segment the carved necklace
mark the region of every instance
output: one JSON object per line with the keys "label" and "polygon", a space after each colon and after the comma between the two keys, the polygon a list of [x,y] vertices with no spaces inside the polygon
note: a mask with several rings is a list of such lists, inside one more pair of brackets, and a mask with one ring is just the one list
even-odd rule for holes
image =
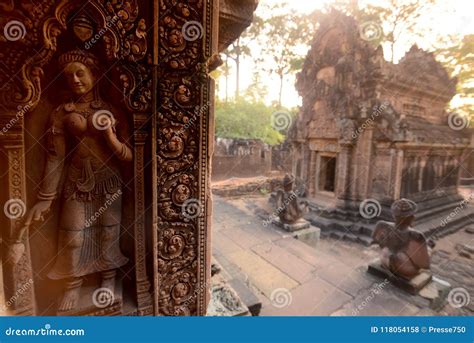
{"label": "carved necklace", "polygon": [[73,102],[66,103],[64,107],[64,110],[69,113],[73,113],[72,112],[80,114],[86,119],[90,116],[94,114],[98,110],[104,107],[104,105],[102,101],[98,100],[95,100],[89,103],[89,109],[78,110],[75,103]]}

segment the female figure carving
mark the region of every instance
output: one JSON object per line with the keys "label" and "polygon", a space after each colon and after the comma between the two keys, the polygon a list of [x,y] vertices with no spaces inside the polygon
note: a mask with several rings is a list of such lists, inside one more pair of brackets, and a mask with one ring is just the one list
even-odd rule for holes
{"label": "female figure carving", "polygon": [[[59,303],[59,312],[76,309],[79,301],[81,285],[85,276],[96,273],[101,273],[101,287],[107,288],[114,295],[116,269],[125,265],[129,261],[122,253],[119,245],[122,202],[122,193],[121,162],[132,162],[132,151],[126,143],[126,121],[118,122],[115,117],[119,114],[110,105],[101,99],[97,83],[99,67],[95,56],[81,50],[75,50],[64,54],[58,59],[71,93],[69,101],[61,104],[51,115],[50,126],[47,132],[47,159],[37,203],[27,214],[26,225],[39,220],[50,210],[52,202],[56,197],[61,197],[61,207],[59,229],[58,250],[54,266],[48,273],[49,278],[57,280],[65,280],[65,291]],[[64,185],[59,189],[64,174]]]}

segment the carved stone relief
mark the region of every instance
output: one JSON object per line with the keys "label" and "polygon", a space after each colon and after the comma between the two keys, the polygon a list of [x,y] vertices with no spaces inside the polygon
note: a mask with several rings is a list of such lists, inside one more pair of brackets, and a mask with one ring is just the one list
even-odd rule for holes
{"label": "carved stone relief", "polygon": [[[40,2],[27,0],[10,2],[0,5],[0,23],[7,33],[0,37],[0,55],[2,59],[0,102],[7,111],[0,113],[0,124],[7,129],[0,131],[0,167],[1,199],[4,204],[11,199],[11,217],[0,217],[3,238],[2,253],[5,295],[10,299],[22,285],[29,285],[10,308],[12,314],[137,315],[204,315],[207,308],[210,270],[209,233],[211,206],[208,172],[213,140],[213,83],[208,74],[218,63],[218,51],[232,42],[251,22],[258,1],[210,0],[159,0],[149,1],[127,0],[47,0]],[[94,290],[108,288],[110,304],[94,304]],[[66,154],[62,173],[49,163],[59,155]],[[67,258],[57,260],[61,247],[67,247]],[[103,210],[104,204],[113,197],[112,203]],[[228,23],[219,29],[219,13],[221,22]],[[76,144],[71,147],[67,142],[70,138]]]}
{"label": "carved stone relief", "polygon": [[[145,121],[151,118],[152,75],[148,70],[146,20],[140,17],[137,1],[118,2],[74,1],[63,0],[37,3],[32,1],[12,2],[10,6],[2,7],[1,23],[5,29],[0,43],[6,70],[0,73],[4,86],[0,91],[0,100],[9,110],[2,114],[2,122],[10,123],[0,136],[0,148],[9,155],[16,156],[6,167],[17,165],[15,175],[8,169],[8,179],[2,180],[8,192],[6,196],[22,205],[22,213],[2,231],[5,290],[8,299],[27,281],[31,284],[28,291],[20,294],[9,310],[14,314],[125,314],[121,291],[138,304],[130,313],[152,314],[150,287],[146,269],[145,252],[144,142],[146,138]],[[122,207],[122,195],[135,194],[134,201]],[[133,286],[123,283],[130,275],[135,275]],[[31,161],[24,162],[25,155],[36,152]],[[127,171],[126,163],[134,166],[132,174]],[[16,183],[22,192],[13,191]],[[91,276],[100,275],[98,282]],[[97,302],[106,299],[106,305]],[[127,252],[121,251],[121,244]]]}

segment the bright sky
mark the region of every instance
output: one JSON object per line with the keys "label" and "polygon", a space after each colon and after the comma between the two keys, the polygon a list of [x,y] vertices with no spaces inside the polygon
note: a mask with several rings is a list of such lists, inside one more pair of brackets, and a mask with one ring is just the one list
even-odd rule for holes
{"label": "bright sky", "polygon": [[[421,22],[423,25],[432,30],[432,34],[415,42],[422,48],[428,48],[438,35],[455,34],[463,34],[474,33],[474,22],[472,18],[472,13],[474,13],[474,0],[438,0],[438,5],[435,11],[426,14]],[[305,13],[309,13],[316,9],[320,9],[326,4],[335,3],[335,0],[289,0],[290,7],[298,11]],[[287,107],[293,107],[301,105],[301,99],[295,89],[294,85],[295,81],[294,77],[287,77],[284,86],[283,105]],[[279,82],[277,78],[266,75],[262,75],[262,81],[268,88],[269,94],[266,102],[269,103],[278,99],[279,87]],[[250,83],[254,72],[254,67],[251,61],[247,59],[242,62],[241,73],[241,91],[245,90]],[[231,64],[231,71],[232,75],[229,78],[229,95],[235,94],[235,67]],[[395,53],[396,60],[399,60],[410,47],[413,42],[407,42],[407,45],[399,48]],[[223,78],[220,81],[220,97],[225,98],[225,82]],[[382,4],[385,0],[359,0],[360,5],[365,3]],[[265,3],[273,4],[285,2],[281,0],[260,0],[260,4]]]}

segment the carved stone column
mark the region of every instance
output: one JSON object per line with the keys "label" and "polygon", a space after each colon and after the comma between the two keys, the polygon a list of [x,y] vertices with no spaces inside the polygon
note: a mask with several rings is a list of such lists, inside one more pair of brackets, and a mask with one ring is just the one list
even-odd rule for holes
{"label": "carved stone column", "polygon": [[153,312],[153,307],[152,298],[150,292],[151,285],[148,278],[146,262],[146,218],[145,214],[146,210],[145,197],[146,188],[145,167],[145,143],[148,135],[145,124],[147,117],[146,115],[135,114],[134,127],[135,125],[134,136],[134,170],[136,171],[134,179],[135,203],[134,231],[135,241],[135,259],[136,263],[135,270],[137,294],[137,311],[139,315],[151,315]]}
{"label": "carved stone column", "polygon": [[[158,97],[160,104],[156,119],[156,162],[158,187],[156,217],[156,226],[157,230],[154,255],[158,258],[156,271],[155,314],[162,315],[204,315],[207,309],[210,272],[209,239],[210,235],[209,200],[210,193],[209,188],[210,139],[209,130],[214,126],[209,122],[213,90],[212,82],[208,74],[209,70],[208,61],[217,51],[218,8],[216,3],[210,0],[200,1],[189,1],[176,6],[175,1],[163,0],[158,12],[159,26],[158,44],[157,49],[159,54],[158,69]],[[176,33],[183,33],[178,46],[174,40]]]}
{"label": "carved stone column", "polygon": [[337,173],[337,179],[336,183],[337,187],[335,194],[339,204],[343,206],[345,200],[349,198],[351,181],[350,175],[351,157],[351,152],[353,148],[353,145],[348,143],[340,143],[340,148],[338,164]]}
{"label": "carved stone column", "polygon": [[26,184],[23,136],[20,129],[23,121],[18,115],[4,114],[0,123],[3,129],[7,128],[11,122],[16,123],[10,129],[0,133],[0,149],[6,160],[0,164],[0,181],[2,212],[0,223],[2,242],[1,250],[2,254],[4,288],[6,307],[9,314],[27,316],[36,314],[33,275],[31,267],[30,249],[27,231],[20,240],[24,245],[25,249],[19,262],[14,265],[7,257],[7,246],[12,243],[13,233],[21,228],[26,210]]}
{"label": "carved stone column", "polygon": [[156,14],[158,27],[156,43],[158,70],[157,98],[159,102],[155,116],[154,133],[156,153],[155,165],[157,184],[156,205],[154,211],[154,255],[157,259],[155,266],[155,315],[205,315],[209,299],[211,216],[210,166],[212,151],[214,124],[213,119],[214,83],[208,74],[216,65],[216,55],[238,37],[251,22],[257,2],[253,0],[240,1],[232,0],[176,1],[162,0]]}
{"label": "carved stone column", "polygon": [[400,199],[401,193],[402,182],[404,163],[404,152],[402,148],[398,147],[394,152],[392,159],[394,163],[392,163],[394,173],[393,182],[393,200],[395,200]]}
{"label": "carved stone column", "polygon": [[351,187],[351,195],[352,199],[359,201],[366,199],[370,193],[369,191],[371,176],[371,162],[373,158],[373,134],[374,130],[373,125],[369,125],[359,136],[355,147],[353,150],[353,174],[355,179]]}

